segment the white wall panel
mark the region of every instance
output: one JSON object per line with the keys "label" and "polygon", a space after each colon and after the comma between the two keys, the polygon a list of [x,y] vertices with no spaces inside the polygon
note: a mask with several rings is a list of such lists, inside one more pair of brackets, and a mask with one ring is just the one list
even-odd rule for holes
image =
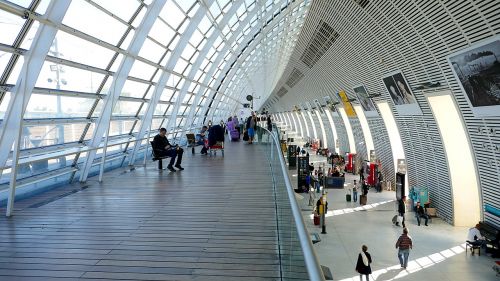
{"label": "white wall panel", "polygon": [[[444,89],[450,89],[458,105],[472,143],[474,159],[478,168],[482,200],[481,205],[487,205],[500,209],[500,121],[500,115],[486,118],[474,116],[464,93],[461,89],[446,59],[447,56],[500,33],[500,2],[481,0],[444,1],[426,0],[414,1],[398,0],[370,1],[364,9],[354,1],[313,1],[309,14],[288,65],[276,87],[281,87],[293,69],[298,69],[304,76],[293,88],[287,88],[288,93],[278,101],[284,108],[313,99],[322,99],[325,92],[332,93],[344,90],[349,97],[354,98],[352,87],[363,83],[370,94],[382,94],[374,100],[388,103],[400,132],[402,144],[407,161],[409,186],[427,186],[431,193],[432,205],[438,209],[439,215],[449,222],[453,221],[453,208],[450,202],[451,190],[446,159],[441,138],[425,94]],[[384,74],[399,70],[404,74],[422,111],[422,116],[402,116],[397,113],[394,105],[382,82]],[[317,63],[310,68],[300,59],[321,20],[326,23],[339,35]],[[385,130],[380,119],[369,118],[368,122],[374,136],[374,145],[378,158],[387,161],[393,158]],[[439,82],[442,86],[436,89],[420,90],[415,89],[425,82]],[[346,142],[339,117],[334,117],[342,147]],[[500,218],[486,212],[484,219],[500,227]],[[391,167],[382,163],[383,169],[392,174]],[[375,132],[384,134],[375,136]]]}

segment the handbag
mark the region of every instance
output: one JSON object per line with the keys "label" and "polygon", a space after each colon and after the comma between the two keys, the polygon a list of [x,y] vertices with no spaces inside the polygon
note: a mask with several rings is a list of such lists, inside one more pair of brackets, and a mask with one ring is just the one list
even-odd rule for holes
{"label": "handbag", "polygon": [[402,224],[403,220],[403,216],[398,215],[397,218],[397,222],[400,224]]}

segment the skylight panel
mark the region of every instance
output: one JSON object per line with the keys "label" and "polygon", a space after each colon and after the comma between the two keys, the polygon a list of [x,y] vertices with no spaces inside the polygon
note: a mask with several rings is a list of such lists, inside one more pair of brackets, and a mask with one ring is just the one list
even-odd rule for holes
{"label": "skylight panel", "polygon": [[4,11],[0,9],[0,19],[2,19],[0,22],[0,43],[11,45],[13,44],[22,27],[24,24],[25,20],[24,20],[18,16],[12,14]]}
{"label": "skylight panel", "polygon": [[167,1],[165,5],[160,13],[160,15],[170,26],[176,30],[183,21],[185,17],[185,13],[181,11],[173,1]]}
{"label": "skylight panel", "polygon": [[[72,1],[62,22],[64,24],[95,37],[103,41],[116,45],[117,44],[127,28],[126,26],[117,20],[106,14],[102,11],[84,1]],[[82,17],[82,15],[92,15],[92,20],[90,20],[86,17]]]}
{"label": "skylight panel", "polygon": [[177,0],[175,1],[186,14],[196,2],[196,0]]}
{"label": "skylight panel", "polygon": [[210,14],[212,15],[214,19],[218,17],[221,12],[220,8],[219,7],[219,6],[216,1],[214,2],[213,3],[209,9]]}
{"label": "skylight panel", "polygon": [[165,49],[151,40],[150,39],[146,39],[144,43],[139,52],[139,56],[140,56],[149,60],[153,62],[157,63],[159,62],[166,51],[166,49]]}
{"label": "skylight panel", "polygon": [[176,34],[174,30],[173,30],[162,21],[160,20],[156,20],[151,29],[149,33],[149,36],[153,38],[165,46],[167,46],[171,40],[175,35]]}

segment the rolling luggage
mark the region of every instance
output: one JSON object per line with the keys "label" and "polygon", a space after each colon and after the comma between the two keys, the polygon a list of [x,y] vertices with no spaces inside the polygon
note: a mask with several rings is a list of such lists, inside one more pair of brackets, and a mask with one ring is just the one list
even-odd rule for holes
{"label": "rolling luggage", "polygon": [[230,136],[232,141],[239,141],[240,137],[240,135],[238,131],[236,130],[231,130],[230,132]]}
{"label": "rolling luggage", "polygon": [[248,141],[249,140],[249,136],[247,131],[245,130],[243,137],[243,141]]}
{"label": "rolling luggage", "polygon": [[351,202],[351,194],[346,194],[346,200],[347,202]]}
{"label": "rolling luggage", "polygon": [[365,195],[361,195],[360,198],[360,205],[366,205],[367,203],[367,196]]}
{"label": "rolling luggage", "polygon": [[318,215],[314,215],[313,218],[314,225],[319,225],[320,223],[320,217]]}

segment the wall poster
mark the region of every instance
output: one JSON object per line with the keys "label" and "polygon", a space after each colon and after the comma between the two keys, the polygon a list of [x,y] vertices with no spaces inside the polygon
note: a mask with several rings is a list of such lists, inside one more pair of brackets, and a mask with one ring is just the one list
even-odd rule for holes
{"label": "wall poster", "polygon": [[449,63],[454,72],[455,77],[459,82],[461,89],[465,92],[474,114],[476,117],[487,116],[500,116],[500,34],[446,57]]}
{"label": "wall poster", "polygon": [[384,84],[394,103],[399,115],[423,115],[423,114],[403,74],[399,70],[394,72],[390,73],[383,77]]}
{"label": "wall poster", "polygon": [[366,87],[364,85],[360,85],[353,88],[353,89],[357,97],[364,112],[366,117],[377,117],[378,115],[376,108],[371,98],[369,98]]}
{"label": "wall poster", "polygon": [[345,92],[343,90],[339,92],[338,95],[340,99],[343,104],[345,111],[348,117],[355,117],[357,116],[354,109],[347,96]]}

